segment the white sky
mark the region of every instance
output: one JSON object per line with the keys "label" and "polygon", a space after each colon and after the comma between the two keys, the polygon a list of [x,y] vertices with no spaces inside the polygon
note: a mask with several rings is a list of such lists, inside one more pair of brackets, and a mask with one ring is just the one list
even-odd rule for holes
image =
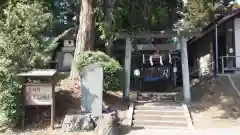
{"label": "white sky", "polygon": [[[240,4],[240,0],[236,0],[239,4]],[[187,1],[187,0],[183,0],[185,4]]]}

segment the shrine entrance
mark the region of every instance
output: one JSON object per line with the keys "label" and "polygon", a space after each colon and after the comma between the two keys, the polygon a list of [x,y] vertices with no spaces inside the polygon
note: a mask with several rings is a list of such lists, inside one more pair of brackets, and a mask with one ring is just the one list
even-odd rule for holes
{"label": "shrine entrance", "polygon": [[172,61],[172,56],[171,51],[167,50],[160,50],[155,49],[151,50],[140,50],[142,51],[137,50],[133,52],[132,51],[131,70],[131,79],[130,83],[132,92],[133,91],[144,92],[165,92],[169,91],[175,87],[174,81],[173,72],[174,65]]}
{"label": "shrine entrance", "polygon": [[[156,83],[162,79],[168,79],[171,67],[163,64],[163,57],[164,55],[160,54],[160,50],[171,50],[176,49],[181,52],[181,68],[183,84],[183,96],[185,102],[190,102],[191,98],[189,78],[189,73],[187,47],[187,42],[186,37],[199,36],[202,34],[198,31],[183,31],[180,29],[175,31],[163,31],[155,32],[135,33],[134,35],[130,35],[127,33],[123,33],[118,36],[118,38],[125,39],[126,43],[125,47],[124,70],[124,90],[123,97],[125,100],[129,100],[129,95],[131,88],[131,81],[133,76],[132,72],[139,79],[137,79],[140,83],[145,83],[146,88],[148,83],[150,86],[147,88],[151,89],[151,85],[153,87],[155,86],[149,82]],[[150,50],[156,51],[150,55],[149,60],[150,65],[143,63],[142,68],[136,69],[131,69],[134,67],[138,67],[137,65],[141,65],[141,64],[136,64],[136,66],[132,66],[132,56],[139,51],[147,51]],[[136,44],[133,42],[137,39],[166,39],[168,40],[163,40],[167,43],[155,44]],[[153,65],[159,60],[160,65],[157,64]],[[177,39],[178,43],[175,42],[174,39]],[[161,85],[157,84],[159,85],[154,87],[161,87]],[[141,84],[140,87],[145,85]],[[139,54],[144,54],[143,52]],[[139,88],[142,90],[144,88]],[[168,70],[168,72],[165,71]]]}

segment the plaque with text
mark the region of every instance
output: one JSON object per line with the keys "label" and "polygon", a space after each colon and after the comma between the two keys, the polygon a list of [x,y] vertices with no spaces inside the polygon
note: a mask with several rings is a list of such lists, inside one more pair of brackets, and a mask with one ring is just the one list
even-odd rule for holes
{"label": "plaque with text", "polygon": [[49,84],[28,84],[27,86],[26,84],[25,91],[25,104],[28,105],[52,105],[52,86],[51,84],[47,85]]}

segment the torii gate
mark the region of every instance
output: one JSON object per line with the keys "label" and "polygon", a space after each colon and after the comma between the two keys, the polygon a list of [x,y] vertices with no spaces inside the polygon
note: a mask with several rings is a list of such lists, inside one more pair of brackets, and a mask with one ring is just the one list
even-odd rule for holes
{"label": "torii gate", "polygon": [[[183,82],[183,91],[184,101],[187,103],[191,102],[190,84],[189,77],[188,55],[187,48],[187,42],[186,37],[194,37],[201,36],[201,32],[197,31],[182,31],[178,30],[176,31],[163,31],[146,33],[138,33],[134,35],[134,38],[171,38],[178,37],[180,45],[181,57],[182,72]],[[122,33],[118,38],[120,39],[124,39],[126,40],[125,55],[124,67],[125,77],[125,82],[124,93],[123,97],[125,100],[129,100],[130,85],[131,65],[132,42],[131,35],[130,35],[126,33]],[[167,44],[158,44],[158,46],[165,45],[163,46],[169,45]],[[175,44],[175,45],[177,49],[177,44]],[[172,44],[169,44],[170,47]]]}

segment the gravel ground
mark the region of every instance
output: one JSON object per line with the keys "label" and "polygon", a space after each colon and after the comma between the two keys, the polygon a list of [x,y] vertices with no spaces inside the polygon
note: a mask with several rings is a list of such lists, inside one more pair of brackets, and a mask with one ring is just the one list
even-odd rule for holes
{"label": "gravel ground", "polygon": [[27,130],[24,132],[19,131],[15,131],[9,130],[2,134],[0,135],[95,135],[94,133],[90,132],[81,132],[73,133],[75,132],[70,133],[64,132],[59,129],[54,130],[48,129],[40,129],[38,130]]}
{"label": "gravel ground", "polygon": [[[219,135],[223,135],[231,133],[231,135],[234,135],[240,132],[239,128],[235,128],[236,125],[240,125],[238,121],[240,114],[240,105],[239,98],[233,93],[228,91],[232,91],[229,84],[223,85],[214,80],[212,81],[207,80],[200,83],[194,87],[193,98],[194,101],[189,107],[193,120],[196,132],[184,131],[172,131],[146,130],[140,131],[142,130],[132,131],[130,135],[134,134],[138,135],[147,133],[152,135],[166,132],[166,134],[177,134],[181,133],[187,135],[187,134],[196,135],[204,134],[205,135],[216,133]],[[2,135],[69,135],[95,135],[91,132],[85,133],[87,132],[73,133],[64,133],[61,129],[51,130],[47,128],[41,128],[37,129],[27,128],[28,129],[24,132],[8,130]],[[128,107],[128,103],[121,100],[122,96],[122,92],[109,92],[104,94],[104,97],[106,105],[115,107],[118,111],[120,118],[124,119]],[[68,79],[60,82],[61,85],[57,88],[63,88],[66,93],[70,91],[64,89],[69,88]],[[72,92],[75,93],[74,98],[78,97],[81,93]],[[79,100],[74,100],[73,104],[75,103],[80,104]],[[59,110],[64,112],[67,109],[63,107]],[[72,105],[71,107],[75,107],[76,105]],[[61,106],[63,106],[60,102],[59,104]],[[60,100],[63,98],[67,97],[61,97]],[[64,106],[69,106],[68,104]]]}
{"label": "gravel ground", "polygon": [[161,135],[159,134],[164,135],[215,135],[213,134],[220,135],[228,135],[226,134],[233,135],[239,135],[240,129],[240,128],[235,127],[233,128],[221,128],[223,129],[214,128],[206,130],[202,130],[188,131],[180,131],[174,130],[176,131],[170,130],[155,130],[157,129],[153,130],[154,129],[148,130],[145,129],[133,131],[128,134],[129,135],[143,135],[147,134],[156,135]]}
{"label": "gravel ground", "polygon": [[223,128],[230,128],[239,125],[240,109],[240,100],[233,89],[232,88],[228,81],[224,80],[224,84],[217,80],[213,79],[211,80],[203,80],[193,88],[194,98],[194,102],[189,105],[189,109],[191,113],[195,128],[198,129]]}

